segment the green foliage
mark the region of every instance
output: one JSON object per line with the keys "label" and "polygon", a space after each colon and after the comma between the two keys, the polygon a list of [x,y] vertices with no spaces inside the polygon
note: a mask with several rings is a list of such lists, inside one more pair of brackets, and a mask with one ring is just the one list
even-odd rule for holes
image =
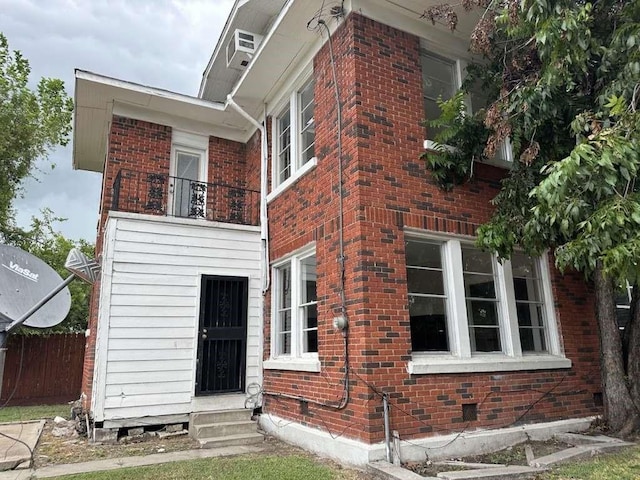
{"label": "green foliage", "polygon": [[[61,234],[53,230],[53,222],[65,220],[54,216],[50,210],[43,210],[41,218],[33,218],[31,228],[27,230],[14,228],[10,231],[7,239],[9,243],[30,253],[41,259],[55,270],[64,279],[70,275],[64,266],[69,251],[74,247],[78,248],[90,258],[94,258],[94,245],[90,244],[84,240],[75,241],[67,239]],[[91,292],[91,286],[77,278],[68,286],[71,296],[71,307],[68,315],[62,323],[52,328],[44,329],[21,327],[19,333],[27,335],[58,333],[73,333],[86,331],[89,312],[89,303]]]}
{"label": "green foliage", "polygon": [[[42,259],[56,270],[63,278],[69,275],[63,266],[68,252],[74,245],[93,257],[93,246],[84,241],[72,242],[53,230],[52,223],[61,219],[55,218],[50,210],[44,211],[41,219],[34,218],[30,229],[22,229],[16,226],[12,206],[14,200],[21,192],[22,181],[33,173],[37,159],[45,158],[54,147],[68,143],[71,126],[73,103],[65,91],[63,82],[57,79],[41,78],[34,90],[30,89],[28,83],[31,70],[28,60],[18,51],[10,50],[6,37],[0,32],[0,242],[13,245],[23,249]],[[71,332],[83,331],[86,327],[88,312],[89,286],[77,281],[69,286],[72,298],[71,310],[65,322],[52,329],[46,329],[47,333],[58,331]],[[22,333],[39,333],[44,331],[22,327]]]}
{"label": "green foliage", "polygon": [[[533,205],[529,192],[536,185],[539,178],[534,169],[528,168],[524,164],[517,163],[507,177],[502,180],[502,188],[493,201],[496,209],[490,223],[479,226],[477,245],[483,249],[496,252],[500,258],[509,258],[515,247],[522,244],[523,239],[520,234],[523,230],[529,216],[529,212]],[[526,247],[530,253],[539,253],[543,248],[530,242]]]}
{"label": "green foliage", "polygon": [[20,52],[10,50],[6,37],[0,32],[0,240],[5,236],[7,228],[12,226],[14,213],[11,207],[13,201],[20,192],[21,182],[32,173],[36,160],[45,157],[50,150],[58,145],[66,145],[69,139],[73,102],[65,92],[63,81],[56,79],[42,78],[34,91],[29,88],[28,83],[31,69],[28,60],[23,57]]}
{"label": "green foliage", "polygon": [[640,271],[637,260],[640,256],[640,192],[636,183],[640,165],[637,152],[640,146],[636,132],[640,132],[640,115],[624,107],[625,102],[613,97],[604,107],[621,113],[608,118],[608,126],[603,128],[593,119],[596,129],[574,148],[569,156],[545,169],[546,177],[531,193],[537,204],[532,210],[532,215],[524,231],[531,237],[541,237],[544,242],[556,245],[556,260],[559,267],[563,268],[571,267],[590,274],[595,269],[598,261],[602,261],[606,273],[619,283],[626,279],[633,283],[640,283]]}
{"label": "green foliage", "polygon": [[[593,3],[571,0],[499,0],[491,3],[472,35],[472,49],[487,56],[486,77],[500,78],[499,94],[491,99],[483,124],[490,130],[484,153],[489,157],[506,138],[510,138],[517,163],[503,182],[501,190],[494,200],[495,210],[492,219],[478,230],[478,244],[508,259],[517,244],[533,255],[547,248],[554,251],[557,266],[561,269],[575,269],[595,279],[598,323],[603,353],[602,372],[606,419],[613,430],[624,435],[638,428],[640,421],[638,414],[627,406],[633,402],[640,404],[640,390],[637,383],[640,360],[640,344],[630,342],[625,353],[621,347],[619,331],[614,321],[615,309],[610,285],[640,284],[640,186],[637,181],[640,162],[640,1],[602,0]],[[636,312],[626,332],[634,332],[640,319]]]}
{"label": "green foliage", "polygon": [[[496,208],[493,218],[479,229],[478,245],[508,258],[517,244],[532,254],[554,247],[559,268],[576,268],[589,275],[601,260],[607,273],[618,281],[640,279],[640,270],[635,260],[640,252],[640,204],[636,179],[640,165],[639,151],[640,123],[636,110],[640,96],[640,3],[606,0],[593,3],[572,1],[524,0],[520,2],[493,2],[487,15],[491,21],[480,22],[473,36],[473,48],[487,57],[487,63],[476,67],[483,78],[498,79],[499,87],[495,90],[483,121],[488,133],[484,155],[489,156],[506,137],[510,137],[516,162],[502,183],[502,189],[494,200]],[[429,163],[442,187],[450,188],[468,177],[463,164],[478,153],[478,146],[464,144],[468,132],[462,128],[468,120],[463,107],[456,111],[460,98],[444,102],[440,125],[446,127],[443,133],[447,144],[458,146],[455,153],[447,152]]]}
{"label": "green foliage", "polygon": [[349,478],[349,471],[320,464],[307,457],[298,455],[260,456],[256,455],[202,459],[169,463],[160,465],[129,468],[59,477],[63,480],[118,480],[133,479],[168,480],[179,479],[208,480],[212,479],[239,480],[244,479],[267,480],[303,480],[310,479],[327,480],[345,478]]}
{"label": "green foliage", "polygon": [[467,113],[466,93],[461,90],[448,100],[444,101],[439,99],[437,103],[441,110],[441,114],[439,118],[428,121],[428,126],[439,130],[434,139],[436,145],[435,149],[426,152],[420,157],[426,160],[427,168],[431,170],[433,179],[445,190],[450,190],[468,180],[471,174],[474,162],[484,158],[483,151],[489,133],[483,124],[482,112],[473,116]]}
{"label": "green foliage", "polygon": [[52,419],[58,416],[65,418],[70,417],[70,406],[67,404],[63,404],[59,405],[20,406],[13,406],[0,408],[0,423],[9,422],[22,422],[43,419]]}
{"label": "green foliage", "polygon": [[540,480],[565,480],[570,479],[593,480],[635,480],[640,478],[640,447],[632,447],[616,454],[602,454],[590,459],[585,459],[567,464],[554,469],[552,472],[540,474],[537,478]]}

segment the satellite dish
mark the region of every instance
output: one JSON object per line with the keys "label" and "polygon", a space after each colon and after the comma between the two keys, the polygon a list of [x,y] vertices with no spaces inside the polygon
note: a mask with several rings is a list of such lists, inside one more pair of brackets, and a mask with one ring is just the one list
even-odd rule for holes
{"label": "satellite dish", "polygon": [[[16,247],[0,244],[0,328],[18,319],[40,301],[63,281],[56,271],[40,259]],[[71,299],[68,288],[64,288],[26,320],[23,324],[31,327],[44,328],[55,326],[65,319],[70,309]]]}

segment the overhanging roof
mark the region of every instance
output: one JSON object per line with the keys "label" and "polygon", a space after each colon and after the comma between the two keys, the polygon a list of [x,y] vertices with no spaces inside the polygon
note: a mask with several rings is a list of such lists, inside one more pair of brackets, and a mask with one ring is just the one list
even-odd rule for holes
{"label": "overhanging roof", "polygon": [[287,0],[236,0],[203,75],[199,92],[199,97],[215,101],[225,102],[226,97],[244,71],[226,67],[226,47],[236,29],[239,29],[262,35],[266,34],[272,23],[285,4]]}
{"label": "overhanging roof", "polygon": [[162,118],[162,124],[175,126],[183,123],[199,125],[199,129],[204,133],[208,131],[224,138],[246,142],[247,135],[251,133],[247,128],[247,122],[231,109],[226,109],[223,103],[206,101],[202,99],[100,75],[91,72],[75,69],[75,103],[73,149],[73,168],[77,169],[101,172],[106,158],[108,134],[114,110],[125,109],[134,118],[144,118],[154,117]]}
{"label": "overhanging roof", "polygon": [[[292,71],[326,40],[326,31],[311,31],[306,27],[317,11],[317,0],[237,0],[204,74],[198,98],[98,75],[80,70],[76,71],[76,102],[73,168],[95,171],[102,171],[106,154],[108,133],[112,114],[125,110],[127,116],[146,119],[149,112],[156,115],[157,123],[174,126],[171,120],[182,119],[180,124],[205,126],[196,131],[239,141],[246,141],[256,128],[225,103],[228,93],[255,119],[261,118],[266,103],[271,101]],[[443,25],[431,25],[421,14],[428,6],[436,4],[437,0],[348,0],[344,3],[345,13],[353,10],[383,23],[392,19],[395,27],[419,36],[438,51],[442,48],[467,56],[468,35],[479,16],[477,12],[461,15],[458,31],[452,33]],[[237,27],[265,35],[248,67],[243,71],[227,68],[224,50],[231,34]]]}
{"label": "overhanging roof", "polygon": [[[246,0],[236,2],[207,68],[204,73],[199,95],[203,98],[224,102],[227,94],[231,94],[238,103],[257,119],[262,115],[265,103],[270,101],[287,76],[303,60],[309,60],[309,53],[319,48],[326,39],[326,33],[320,26],[313,32],[307,26],[318,13],[317,0]],[[353,11],[421,37],[437,51],[449,52],[457,58],[468,57],[469,34],[480,16],[480,11],[460,13],[458,28],[453,33],[441,22],[434,25],[422,16],[426,8],[438,4],[439,0],[348,0],[344,3],[345,15]],[[242,71],[227,68],[224,48],[233,30],[244,27],[256,33],[263,34],[264,38],[246,69]],[[278,2],[283,5],[268,23],[265,32],[260,27],[266,20],[269,13],[275,13]],[[326,12],[324,16],[332,29],[337,25]]]}

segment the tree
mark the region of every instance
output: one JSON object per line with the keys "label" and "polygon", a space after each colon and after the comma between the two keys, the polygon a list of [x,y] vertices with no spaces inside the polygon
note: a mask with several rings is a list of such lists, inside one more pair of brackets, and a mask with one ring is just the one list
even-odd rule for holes
{"label": "tree", "polygon": [[[71,247],[81,248],[88,256],[93,256],[93,246],[82,240],[75,242],[67,239],[53,230],[52,223],[63,219],[54,217],[50,210],[43,211],[41,219],[33,218],[30,230],[19,228],[15,223],[12,205],[15,198],[21,193],[22,181],[34,172],[37,160],[46,158],[51,149],[59,145],[65,146],[70,138],[73,103],[65,91],[63,81],[56,79],[42,78],[33,91],[29,86],[30,65],[19,51],[11,51],[5,36],[0,32],[0,242],[17,246],[44,260],[64,277],[68,276],[63,264]],[[70,285],[72,304],[68,317],[61,325],[46,331],[81,331],[86,328],[90,287],[79,281]],[[30,331],[23,327],[23,332]]]}
{"label": "tree", "polygon": [[65,92],[63,81],[56,79],[42,78],[33,91],[29,86],[30,67],[28,60],[23,57],[19,51],[11,51],[5,36],[0,32],[0,242],[4,239],[15,226],[12,202],[20,192],[21,182],[33,172],[36,160],[46,157],[49,151],[57,145],[67,145],[71,129],[72,101]]}
{"label": "tree", "polygon": [[[73,248],[78,248],[90,258],[94,258],[94,245],[90,244],[84,240],[75,241],[67,239],[60,233],[55,231],[52,226],[54,222],[65,220],[54,216],[50,210],[44,209],[40,218],[32,218],[31,228],[27,230],[16,228],[12,229],[9,243],[28,252],[41,259],[55,270],[64,279],[70,275],[64,266],[69,251]],[[91,292],[91,285],[78,279],[70,283],[68,287],[71,295],[71,305],[69,313],[63,322],[57,326],[46,329],[39,329],[22,327],[20,331],[24,334],[55,333],[77,333],[86,331],[89,312],[89,303]]]}
{"label": "tree", "polygon": [[[581,271],[594,282],[600,342],[605,418],[612,430],[624,436],[640,429],[640,287],[640,183],[636,181],[640,167],[640,114],[637,109],[640,98],[640,1],[597,0],[592,3],[578,0],[497,0],[490,2],[478,1],[486,10],[471,37],[472,49],[486,57],[486,63],[473,69],[470,81],[482,80],[493,84],[496,93],[487,109],[472,120],[485,123],[486,140],[481,156],[492,157],[499,145],[509,137],[517,160],[494,201],[496,208],[492,220],[480,228],[477,243],[507,259],[517,244],[533,255],[549,247],[554,250],[557,267]],[[457,132],[465,132],[471,119],[464,115],[449,115],[447,130],[459,151],[441,150],[426,161],[443,186],[451,189],[460,180],[461,163],[478,156],[477,150],[466,149]],[[627,281],[634,285],[633,316],[625,332],[625,350],[615,318],[615,288]],[[432,9],[426,17],[446,20],[455,30],[457,21],[453,6],[447,5]],[[455,98],[443,104],[445,114]],[[471,7],[471,0],[464,0],[465,7]]]}

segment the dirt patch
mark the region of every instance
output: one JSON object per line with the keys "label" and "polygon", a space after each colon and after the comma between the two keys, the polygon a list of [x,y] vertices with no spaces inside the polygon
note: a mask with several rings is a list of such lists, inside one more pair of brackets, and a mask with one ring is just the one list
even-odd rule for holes
{"label": "dirt patch", "polygon": [[422,476],[427,477],[436,477],[438,473],[445,472],[468,470],[470,470],[467,468],[449,465],[443,465],[435,464],[429,461],[427,461],[422,463],[410,464],[405,465],[404,467]]}
{"label": "dirt patch", "polygon": [[[449,459],[456,461],[471,463],[496,464],[511,466],[519,465],[523,466],[527,466],[526,450],[526,446],[530,446],[536,459],[574,446],[553,438],[546,441],[531,441],[506,448],[502,450],[487,454],[470,456],[461,458]],[[439,473],[443,472],[464,470],[468,470],[471,468],[455,465],[444,465],[437,462],[426,461],[421,463],[414,463],[405,465],[406,468],[423,476],[435,476]]]}
{"label": "dirt patch", "polygon": [[55,425],[52,420],[47,420],[43,433],[37,446],[34,457],[36,468],[40,468],[48,465],[85,462],[94,460],[159,453],[180,451],[198,448],[200,444],[187,435],[183,435],[161,438],[156,434],[147,433],[140,437],[132,439],[126,442],[119,442],[113,445],[92,443],[85,437],[56,437],[51,433]]}
{"label": "dirt patch", "polygon": [[529,445],[532,449],[535,458],[539,458],[574,446],[558,440],[554,438],[546,441],[531,441],[513,446],[493,453],[468,457],[462,459],[467,462],[478,463],[484,463],[510,465],[528,465],[524,446]]}

